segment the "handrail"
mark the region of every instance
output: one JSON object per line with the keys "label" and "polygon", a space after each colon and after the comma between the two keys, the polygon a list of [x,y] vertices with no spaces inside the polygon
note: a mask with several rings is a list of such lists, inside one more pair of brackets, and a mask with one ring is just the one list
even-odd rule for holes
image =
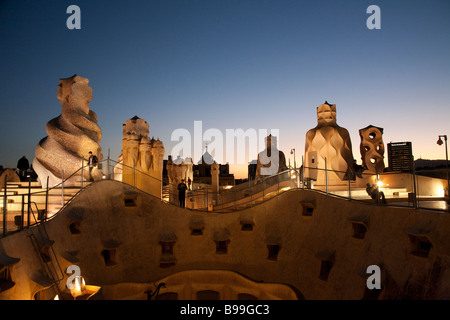
{"label": "handrail", "polygon": [[[38,222],[36,218],[35,214],[31,205],[30,205],[30,209],[36,224],[39,234],[41,235],[42,239],[45,239],[50,240],[44,224]],[[63,279],[64,279],[64,274],[57,258],[57,256],[52,245],[50,245],[50,247],[52,251],[59,269],[61,276],[62,277],[59,277],[58,272],[54,266],[55,272],[56,276],[57,274],[57,279],[52,279],[57,283]],[[39,210],[36,202],[31,202],[29,203],[35,205],[37,212],[39,212]],[[43,228],[39,228],[40,225]]]}
{"label": "handrail", "polygon": [[[312,189],[304,183],[308,180],[305,176],[306,170],[313,170],[345,174],[347,172],[317,167],[307,167],[303,165],[297,168],[290,167],[286,170],[270,176],[265,176],[234,186],[229,190],[222,189],[214,193],[209,189],[199,189],[189,192],[187,197],[195,200],[199,197],[206,198],[206,202],[196,202],[196,206],[190,210],[211,211],[210,205],[215,212],[234,210],[253,204],[259,203],[267,199],[267,191],[271,189],[278,193],[282,191],[279,185],[289,181],[290,187],[294,189],[305,188]],[[355,175],[349,179],[347,188],[344,183],[339,185],[339,189],[333,189],[329,190],[328,186],[334,187],[327,179],[325,184],[316,184],[312,190],[345,199],[371,202],[370,195],[360,193],[355,196],[353,182],[365,177],[375,177],[382,178],[390,175],[403,174],[408,172],[396,172],[384,171],[379,173],[365,172],[361,170],[349,170]],[[123,174],[125,169],[132,170],[133,174],[140,174],[159,182],[163,189],[163,180],[152,176],[139,169],[108,158],[98,162],[98,167],[106,164],[107,168],[98,169],[106,175],[102,178],[116,180],[116,174]],[[33,196],[44,194],[48,195],[49,191],[62,187],[69,182],[71,186],[77,182],[72,178],[82,173],[90,165],[83,165],[57,184],[45,190],[33,191],[29,190],[28,195],[29,202]],[[170,186],[166,186],[169,190],[169,202],[161,196],[161,201],[174,205],[177,204],[177,195],[172,194]],[[416,170],[414,179],[423,174],[441,172],[443,170],[437,169],[433,170]],[[68,201],[63,198],[61,210],[67,206],[77,194],[87,187],[83,185]],[[446,209],[438,208],[430,208],[426,206],[414,206],[432,210],[446,211]],[[391,201],[389,205],[405,207],[404,200],[402,206],[396,201],[396,205]],[[3,202],[7,200],[6,190],[7,186],[5,182],[5,196],[3,196]],[[355,190],[363,190],[364,186],[358,185]],[[3,216],[7,214],[6,202]],[[292,180],[292,174],[296,175],[296,181]],[[28,227],[34,225],[28,219]],[[26,206],[24,199],[23,195],[22,207]],[[411,185],[406,182],[406,187],[411,189]],[[412,201],[419,201],[419,197],[413,199]],[[406,192],[417,192],[418,188],[414,190]],[[135,187],[132,183],[123,182]],[[212,196],[216,202],[211,202]],[[400,199],[407,199],[403,195]],[[85,181],[83,176],[80,181]],[[411,200],[408,199],[408,207]]]}

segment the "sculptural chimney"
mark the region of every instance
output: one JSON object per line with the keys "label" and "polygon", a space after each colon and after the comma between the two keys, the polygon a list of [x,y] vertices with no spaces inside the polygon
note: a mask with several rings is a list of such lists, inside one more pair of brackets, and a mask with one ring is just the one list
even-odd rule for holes
{"label": "sculptural chimney", "polygon": [[157,197],[161,198],[162,186],[163,156],[164,158],[164,145],[159,139],[149,138],[149,124],[145,120],[136,116],[124,122],[122,129],[123,133],[122,146],[122,152],[119,158],[119,164],[115,170],[116,173],[121,171],[122,175],[122,181],[135,186],[140,189]]}
{"label": "sculptural chimney", "polygon": [[[97,123],[97,116],[95,112],[89,109],[89,104],[92,99],[92,88],[88,86],[89,79],[75,75],[69,78],[60,79],[57,96],[61,103],[62,111],[61,115],[49,121],[46,126],[48,136],[42,139],[38,144],[35,151],[35,157],[33,161],[33,167],[43,188],[47,186],[47,177],[50,187],[60,183],[62,179],[68,177],[81,168],[83,162],[86,165],[90,150],[101,161],[102,159],[101,148],[99,144],[102,137],[102,133],[100,128]],[[66,182],[66,185],[75,183],[81,179],[81,171]],[[103,173],[95,167],[91,174],[94,180],[100,179]],[[84,170],[84,179],[87,180],[91,178],[89,170]]]}

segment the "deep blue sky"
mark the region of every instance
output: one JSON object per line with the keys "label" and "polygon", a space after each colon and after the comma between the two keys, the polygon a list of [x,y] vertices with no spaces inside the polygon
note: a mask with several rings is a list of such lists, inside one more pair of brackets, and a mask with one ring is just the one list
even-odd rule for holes
{"label": "deep blue sky", "polygon": [[[150,136],[158,137],[165,143],[166,157],[177,142],[171,142],[171,133],[178,128],[185,128],[193,132],[194,120],[203,120],[203,129],[216,128],[225,133],[225,129],[280,129],[280,149],[293,161],[290,150],[295,147],[297,162],[304,153],[305,133],[317,125],[316,108],[326,100],[337,105],[337,124],[349,130],[352,140],[354,158],[361,162],[358,130],[370,124],[384,128],[384,142],[412,141],[415,158],[445,158],[444,148],[435,144],[439,134],[449,134],[450,104],[450,0],[395,1],[333,0],[301,1],[195,0],[65,1],[61,0],[33,1],[0,1],[0,102],[1,114],[0,165],[13,168],[22,154],[33,160],[36,143],[46,135],[45,124],[61,113],[61,106],[56,97],[58,81],[76,74],[89,78],[94,98],[89,107],[97,113],[103,136],[100,144],[106,157],[109,148],[116,161],[121,149],[122,127],[124,121],[136,115],[150,123]],[[373,3],[381,8],[381,30],[370,30],[366,27],[367,7]],[[70,30],[66,28],[67,6],[77,4],[81,10],[81,30]]]}

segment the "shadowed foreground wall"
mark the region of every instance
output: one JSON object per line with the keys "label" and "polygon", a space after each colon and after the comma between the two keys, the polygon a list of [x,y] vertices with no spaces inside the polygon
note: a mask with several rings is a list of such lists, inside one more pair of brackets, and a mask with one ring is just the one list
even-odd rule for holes
{"label": "shadowed foreground wall", "polygon": [[[123,183],[108,180],[96,182],[86,188],[54,218],[44,224],[63,271],[72,263],[79,266],[87,284],[105,287],[100,296],[106,299],[141,297],[143,292],[129,292],[120,298],[120,292],[112,289],[115,284],[136,283],[154,283],[176,273],[192,270],[223,270],[232,271],[252,281],[288,285],[302,299],[362,299],[366,294],[367,267],[374,264],[380,266],[382,275],[382,289],[377,299],[433,299],[445,297],[450,286],[449,264],[450,238],[450,214],[405,208],[378,207],[365,203],[334,198],[311,190],[294,190],[286,192],[266,202],[246,210],[224,214],[195,212],[164,203],[158,199]],[[31,299],[36,292],[45,288],[41,277],[43,268],[29,238],[29,232],[37,233],[37,227],[27,231],[14,234],[0,240],[0,255],[21,259],[12,268],[12,276],[15,286],[0,293],[0,299]],[[417,243],[425,243],[425,251],[418,248]],[[65,285],[67,275],[59,284],[62,289]],[[143,290],[143,285],[135,285],[136,290]],[[171,292],[170,286],[159,293]]]}

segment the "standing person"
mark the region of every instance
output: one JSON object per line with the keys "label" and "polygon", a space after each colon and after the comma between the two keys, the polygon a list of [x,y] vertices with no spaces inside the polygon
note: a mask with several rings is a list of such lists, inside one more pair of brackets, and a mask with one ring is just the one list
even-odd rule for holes
{"label": "standing person", "polygon": [[92,172],[93,168],[97,166],[98,162],[98,158],[94,155],[93,155],[91,151],[89,151],[89,158],[88,162],[89,168],[89,172],[90,180],[88,181],[94,181],[92,174]]}
{"label": "standing person", "polygon": [[19,159],[17,164],[17,168],[19,172],[19,176],[21,181],[26,181],[26,178],[27,172],[29,169],[29,163],[25,156],[23,156],[23,157]]}
{"label": "standing person", "polygon": [[180,207],[184,208],[185,206],[185,198],[187,187],[183,179],[182,178],[181,183],[178,184],[179,200]]}
{"label": "standing person", "polygon": [[192,182],[189,176],[188,181],[188,190],[192,190],[191,189],[190,187]]}

